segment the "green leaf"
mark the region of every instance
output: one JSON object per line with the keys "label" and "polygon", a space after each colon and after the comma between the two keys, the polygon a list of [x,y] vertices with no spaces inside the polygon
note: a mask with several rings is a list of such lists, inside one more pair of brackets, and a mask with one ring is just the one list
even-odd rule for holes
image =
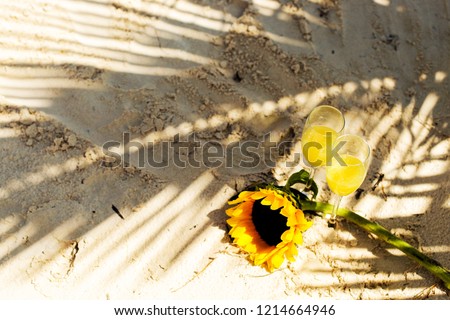
{"label": "green leaf", "polygon": [[312,179],[311,184],[307,190],[305,191],[312,191],[313,193],[312,199],[315,199],[317,197],[318,191],[318,187],[315,181],[313,180]]}
{"label": "green leaf", "polygon": [[293,185],[297,183],[300,183],[305,184],[308,182],[309,178],[309,173],[303,169],[291,175],[288,180],[285,186],[286,189],[288,189]]}
{"label": "green leaf", "polygon": [[[300,183],[305,185],[308,183],[309,179],[309,174],[306,170],[302,169],[301,170],[291,175],[288,180],[285,186],[285,190],[289,190],[293,184]],[[317,185],[314,180],[312,180],[309,187],[306,191],[311,191],[313,194],[312,198],[315,199],[318,193],[318,189]]]}

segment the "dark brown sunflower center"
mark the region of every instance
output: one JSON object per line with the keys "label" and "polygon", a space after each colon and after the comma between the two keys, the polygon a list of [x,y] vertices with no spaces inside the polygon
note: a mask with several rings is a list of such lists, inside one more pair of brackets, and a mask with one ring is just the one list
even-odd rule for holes
{"label": "dark brown sunflower center", "polygon": [[265,242],[269,245],[274,246],[281,242],[281,235],[290,228],[286,226],[288,218],[280,214],[281,208],[277,210],[271,210],[270,206],[262,205],[260,200],[256,200],[253,205],[252,212],[252,221],[254,225],[256,230],[261,238]]}

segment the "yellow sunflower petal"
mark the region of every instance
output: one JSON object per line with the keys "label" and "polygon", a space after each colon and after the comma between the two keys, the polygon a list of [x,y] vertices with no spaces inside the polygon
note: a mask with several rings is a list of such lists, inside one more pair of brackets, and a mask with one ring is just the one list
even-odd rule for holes
{"label": "yellow sunflower petal", "polygon": [[261,204],[266,206],[270,206],[273,202],[275,196],[273,194],[269,194],[268,196],[267,194],[265,198],[261,200]]}
{"label": "yellow sunflower petal", "polygon": [[295,215],[296,210],[297,210],[289,201],[285,201],[285,206],[281,209],[280,213],[285,216],[288,217]]}
{"label": "yellow sunflower petal", "polygon": [[225,211],[225,212],[228,216],[232,216],[234,212],[236,209],[236,207],[231,207],[233,208],[230,208],[226,210]]}
{"label": "yellow sunflower petal", "polygon": [[287,246],[283,245],[284,246],[277,247],[277,249],[272,251],[267,258],[266,263],[266,265],[271,272],[275,269],[277,269],[280,267],[284,260],[284,255],[287,250]]}
{"label": "yellow sunflower petal", "polygon": [[288,248],[285,254],[286,257],[289,261],[294,262],[295,260],[295,256],[297,256],[298,252],[296,245],[294,243],[290,243],[288,246]]}
{"label": "yellow sunflower petal", "polygon": [[298,224],[298,219],[297,221],[296,215],[290,215],[286,218],[288,218],[287,222],[287,226],[291,226],[290,227],[294,226]]}
{"label": "yellow sunflower petal", "polygon": [[299,224],[302,224],[306,222],[306,219],[302,210],[298,209],[297,209],[295,213],[295,216]]}
{"label": "yellow sunflower petal", "polygon": [[229,216],[241,216],[242,214],[243,218],[245,218],[249,216],[251,216],[251,214],[253,206],[253,201],[247,201],[249,202],[244,202],[239,204],[232,208],[226,210],[226,214]]}
{"label": "yellow sunflower petal", "polygon": [[254,242],[251,242],[247,244],[243,249],[247,252],[251,254],[257,252],[258,247],[257,246]]}
{"label": "yellow sunflower petal", "polygon": [[228,201],[228,204],[231,205],[239,203],[246,201],[251,197],[254,192],[252,191],[243,191],[239,193],[237,198],[233,200]]}
{"label": "yellow sunflower petal", "polygon": [[284,206],[284,198],[278,195],[274,197],[272,203],[270,207],[271,210],[277,210],[282,207]]}
{"label": "yellow sunflower petal", "polygon": [[305,222],[302,224],[297,225],[297,229],[298,229],[303,232],[310,228],[313,224],[313,221],[307,221],[305,218]]}
{"label": "yellow sunflower petal", "polygon": [[235,200],[230,200],[228,201],[228,205],[233,205],[238,204],[244,201],[244,200],[238,197],[239,198],[233,199]]}
{"label": "yellow sunflower petal", "polygon": [[231,217],[232,216],[238,216],[242,213],[242,209],[240,205],[237,205],[237,206],[230,208],[226,210],[226,214]]}
{"label": "yellow sunflower petal", "polygon": [[267,261],[267,260],[270,256],[270,254],[277,250],[276,249],[276,248],[272,246],[261,249],[254,255],[254,264],[256,265],[260,265]]}
{"label": "yellow sunflower petal", "polygon": [[237,225],[241,222],[249,223],[251,219],[251,217],[247,218],[236,217],[232,217],[226,220],[229,226],[233,227]]}
{"label": "yellow sunflower petal", "polygon": [[303,239],[302,232],[298,229],[296,229],[295,232],[293,239],[293,242],[300,245],[301,244],[303,243]]}
{"label": "yellow sunflower petal", "polygon": [[250,235],[246,233],[244,233],[239,236],[240,237],[235,238],[235,240],[234,242],[241,247],[244,247],[250,243],[253,239],[254,238]]}
{"label": "yellow sunflower petal", "polygon": [[251,199],[256,200],[258,200],[266,197],[267,195],[268,194],[262,191],[264,190],[260,190],[256,192],[255,192],[251,195]]}
{"label": "yellow sunflower petal", "polygon": [[229,231],[229,235],[234,238],[239,238],[241,235],[246,233],[247,232],[247,228],[239,225],[234,227]]}
{"label": "yellow sunflower petal", "polygon": [[273,271],[274,269],[278,269],[282,264],[284,261],[284,254],[280,252],[272,256],[268,262],[268,266],[270,271]]}
{"label": "yellow sunflower petal", "polygon": [[286,243],[291,242],[294,237],[295,229],[291,228],[287,230],[281,235],[281,240]]}

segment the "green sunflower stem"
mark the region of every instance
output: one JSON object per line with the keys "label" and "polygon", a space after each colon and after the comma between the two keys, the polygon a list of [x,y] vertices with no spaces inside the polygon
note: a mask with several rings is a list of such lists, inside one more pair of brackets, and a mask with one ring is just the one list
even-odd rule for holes
{"label": "green sunflower stem", "polygon": [[[438,278],[442,280],[446,288],[450,290],[450,271],[441,265],[440,263],[424,254],[403,240],[397,237],[380,225],[374,222],[368,220],[354,212],[345,208],[341,208],[337,211],[337,215],[357,225],[368,232],[374,234],[380,239],[400,250],[413,260],[425,268]],[[321,212],[325,214],[331,214],[333,211],[333,205],[326,203],[305,200],[301,201],[303,211],[312,211]]]}

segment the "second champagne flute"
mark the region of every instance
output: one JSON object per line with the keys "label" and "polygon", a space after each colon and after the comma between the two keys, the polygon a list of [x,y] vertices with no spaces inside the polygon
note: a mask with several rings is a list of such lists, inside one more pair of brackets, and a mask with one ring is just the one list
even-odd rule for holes
{"label": "second champagne flute", "polygon": [[304,189],[308,191],[315,173],[316,168],[327,165],[327,150],[330,150],[336,138],[342,134],[345,124],[345,120],[343,115],[337,108],[327,105],[322,105],[313,109],[307,119],[303,131],[301,142],[304,161],[307,166],[311,169],[310,171],[309,180]]}
{"label": "second champagne flute", "polygon": [[326,179],[330,188],[337,196],[331,217],[330,222],[334,223],[335,219],[342,197],[350,194],[357,190],[364,180],[369,166],[370,148],[367,142],[360,136],[349,134],[340,136],[336,139],[333,147],[336,151],[336,156],[331,159],[331,166],[327,166],[326,171]]}

